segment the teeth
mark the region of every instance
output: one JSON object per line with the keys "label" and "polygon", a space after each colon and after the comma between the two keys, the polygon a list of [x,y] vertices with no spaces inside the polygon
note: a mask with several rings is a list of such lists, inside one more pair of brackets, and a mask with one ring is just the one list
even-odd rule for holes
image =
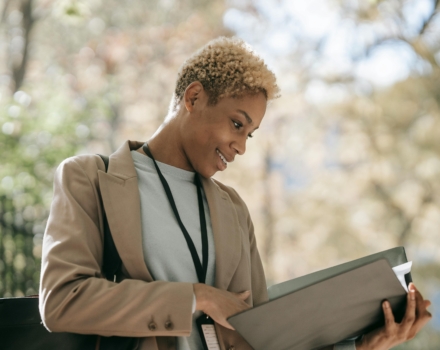
{"label": "teeth", "polygon": [[222,155],[218,149],[217,150],[216,149],[217,153],[225,164],[227,164],[227,162],[224,156]]}

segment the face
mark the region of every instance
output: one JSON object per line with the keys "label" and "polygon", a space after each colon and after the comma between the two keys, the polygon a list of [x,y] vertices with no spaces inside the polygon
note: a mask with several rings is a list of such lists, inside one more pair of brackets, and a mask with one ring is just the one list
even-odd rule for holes
{"label": "face", "polygon": [[189,113],[185,124],[184,137],[184,151],[191,168],[203,176],[208,178],[212,176],[218,171],[223,171],[227,169],[228,163],[233,162],[236,156],[244,154],[246,150],[246,142],[258,128],[265,114],[267,101],[263,93],[255,95],[250,95],[240,98],[225,97],[212,106],[208,104],[206,95],[203,90],[187,109]]}

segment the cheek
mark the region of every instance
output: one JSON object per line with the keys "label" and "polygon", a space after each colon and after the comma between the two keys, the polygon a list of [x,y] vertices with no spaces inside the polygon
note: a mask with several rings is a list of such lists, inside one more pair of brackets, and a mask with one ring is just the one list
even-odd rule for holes
{"label": "cheek", "polygon": [[231,131],[228,126],[223,120],[222,122],[212,123],[198,129],[193,135],[189,135],[188,140],[193,149],[197,148],[196,152],[200,153],[209,154],[215,151],[216,148],[223,148],[227,146],[229,139],[230,141]]}
{"label": "cheek", "polygon": [[218,134],[214,131],[210,129],[206,129],[205,131],[204,129],[200,135],[198,135],[198,143],[207,150],[213,147],[215,148],[219,140],[218,138]]}
{"label": "cheek", "polygon": [[189,148],[191,151],[192,156],[190,155],[191,158],[196,157],[191,160],[197,163],[206,159],[213,151],[215,147],[213,142],[212,135],[207,132],[203,130],[203,131],[196,134],[189,138],[188,141]]}

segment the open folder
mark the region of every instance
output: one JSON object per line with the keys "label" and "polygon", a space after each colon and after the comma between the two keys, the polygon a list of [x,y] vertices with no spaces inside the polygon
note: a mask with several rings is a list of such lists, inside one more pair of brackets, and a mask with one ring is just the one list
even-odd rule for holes
{"label": "open folder", "polygon": [[[255,350],[307,350],[318,349],[367,332],[382,325],[384,319],[381,303],[385,298],[390,302],[397,321],[403,317],[406,305],[406,290],[392,269],[408,262],[403,246],[391,249],[276,285],[269,288],[269,301],[231,317],[227,320],[245,339]],[[404,275],[404,285],[411,281],[410,271]]]}

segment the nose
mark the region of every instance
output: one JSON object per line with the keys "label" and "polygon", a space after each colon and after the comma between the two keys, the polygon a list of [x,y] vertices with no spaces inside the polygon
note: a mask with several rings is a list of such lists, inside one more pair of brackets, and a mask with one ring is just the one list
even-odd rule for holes
{"label": "nose", "polygon": [[239,155],[243,155],[245,153],[246,149],[246,139],[248,138],[240,138],[233,142],[232,147],[234,149],[235,153]]}

